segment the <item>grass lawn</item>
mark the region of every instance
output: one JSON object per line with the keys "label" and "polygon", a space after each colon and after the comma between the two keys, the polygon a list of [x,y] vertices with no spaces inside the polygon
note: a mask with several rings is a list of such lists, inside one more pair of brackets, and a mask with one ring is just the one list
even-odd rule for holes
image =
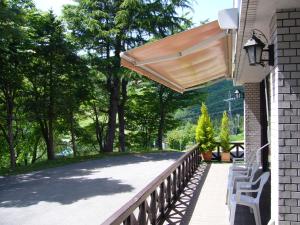
{"label": "grass lawn", "polygon": [[154,150],[136,150],[138,151],[133,151],[122,153],[121,152],[103,153],[91,155],[84,156],[70,157],[64,157],[58,158],[54,160],[49,161],[47,160],[40,161],[33,164],[27,165],[18,166],[13,170],[10,168],[0,168],[0,176],[4,176],[22,174],[45,169],[50,168],[58,167],[70,164],[87,161],[87,160],[91,160],[100,159],[104,157],[108,157],[121,156],[133,154],[150,153],[172,152],[177,151],[175,150],[166,150],[162,151]]}

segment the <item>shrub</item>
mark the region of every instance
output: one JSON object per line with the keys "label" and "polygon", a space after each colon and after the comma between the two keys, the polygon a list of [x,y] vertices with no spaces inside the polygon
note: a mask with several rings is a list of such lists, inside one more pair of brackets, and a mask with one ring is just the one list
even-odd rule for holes
{"label": "shrub", "polygon": [[207,108],[205,104],[203,103],[202,102],[201,110],[201,114],[198,120],[198,122],[196,130],[196,140],[198,144],[199,142],[199,147],[201,152],[205,152],[214,151],[212,150],[216,147],[215,146],[214,132],[211,120],[208,114]]}
{"label": "shrub", "polygon": [[221,123],[220,134],[220,146],[222,147],[222,151],[225,152],[229,152],[230,146],[230,133],[229,124],[229,120],[228,116],[226,112],[224,112],[223,115]]}

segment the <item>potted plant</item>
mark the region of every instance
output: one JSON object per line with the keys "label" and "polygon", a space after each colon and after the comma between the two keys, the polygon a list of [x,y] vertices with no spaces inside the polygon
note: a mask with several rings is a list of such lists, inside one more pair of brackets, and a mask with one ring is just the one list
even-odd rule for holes
{"label": "potted plant", "polygon": [[211,161],[212,157],[212,152],[215,147],[214,131],[210,117],[209,117],[206,105],[202,102],[201,110],[201,114],[199,118],[196,130],[196,140],[199,145],[200,153],[201,151],[204,160],[207,161]]}
{"label": "potted plant", "polygon": [[222,161],[225,162],[230,162],[230,137],[229,120],[228,116],[226,112],[224,112],[223,115],[221,123],[220,134],[220,145],[222,149],[221,158]]}

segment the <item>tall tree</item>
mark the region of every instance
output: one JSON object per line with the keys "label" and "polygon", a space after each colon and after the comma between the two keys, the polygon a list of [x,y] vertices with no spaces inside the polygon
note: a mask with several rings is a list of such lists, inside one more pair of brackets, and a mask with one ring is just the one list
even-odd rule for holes
{"label": "tall tree", "polygon": [[24,65],[26,61],[26,39],[27,35],[26,28],[27,24],[26,19],[26,13],[33,8],[31,1],[21,0],[7,1],[5,0],[0,2],[0,52],[1,50],[0,59],[0,103],[1,111],[0,124],[0,128],[8,144],[10,155],[10,164],[13,169],[16,165],[15,138],[16,135],[15,126],[16,117],[15,116],[16,100],[21,93],[24,71]]}
{"label": "tall tree", "polygon": [[108,119],[107,129],[104,147],[104,150],[109,152],[113,150],[116,129],[117,113],[119,114],[119,139],[121,152],[125,150],[125,108],[127,97],[127,85],[128,83],[126,79],[121,79],[122,75],[120,68],[120,51],[137,46],[153,37],[162,37],[183,29],[188,24],[189,20],[183,17],[178,16],[177,8],[184,8],[189,6],[187,0],[157,1],[124,0],[104,1],[79,0],[78,5],[65,7],[64,16],[68,24],[69,30],[71,30],[72,35],[82,47],[87,54],[96,56],[103,61],[101,70],[105,74],[107,81],[107,90],[109,94]]}
{"label": "tall tree", "polygon": [[64,85],[66,74],[68,71],[68,64],[66,63],[70,54],[70,50],[68,44],[65,39],[63,24],[58,20],[51,11],[45,14],[35,14],[32,23],[32,30],[31,34],[33,49],[34,53],[32,57],[32,69],[33,73],[28,74],[28,78],[31,83],[31,95],[32,97],[29,102],[34,115],[40,126],[43,137],[47,147],[47,156],[49,160],[53,160],[55,157],[54,134],[56,121],[58,117],[58,113],[64,105],[58,104],[62,102]]}

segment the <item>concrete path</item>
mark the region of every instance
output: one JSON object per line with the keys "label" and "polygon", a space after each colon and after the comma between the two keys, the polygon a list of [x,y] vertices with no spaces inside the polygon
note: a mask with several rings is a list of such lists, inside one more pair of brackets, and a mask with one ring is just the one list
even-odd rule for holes
{"label": "concrete path", "polygon": [[74,225],[87,225],[100,224],[109,216],[129,200],[152,180],[180,157],[183,153],[157,153],[155,154],[149,154],[132,156],[110,157],[102,159],[85,162],[23,175],[0,178],[0,225]]}
{"label": "concrete path", "polygon": [[225,203],[227,186],[227,180],[228,172],[230,164],[211,164],[211,165],[204,183],[199,196],[194,210],[189,223],[191,225],[229,225],[229,211]]}

